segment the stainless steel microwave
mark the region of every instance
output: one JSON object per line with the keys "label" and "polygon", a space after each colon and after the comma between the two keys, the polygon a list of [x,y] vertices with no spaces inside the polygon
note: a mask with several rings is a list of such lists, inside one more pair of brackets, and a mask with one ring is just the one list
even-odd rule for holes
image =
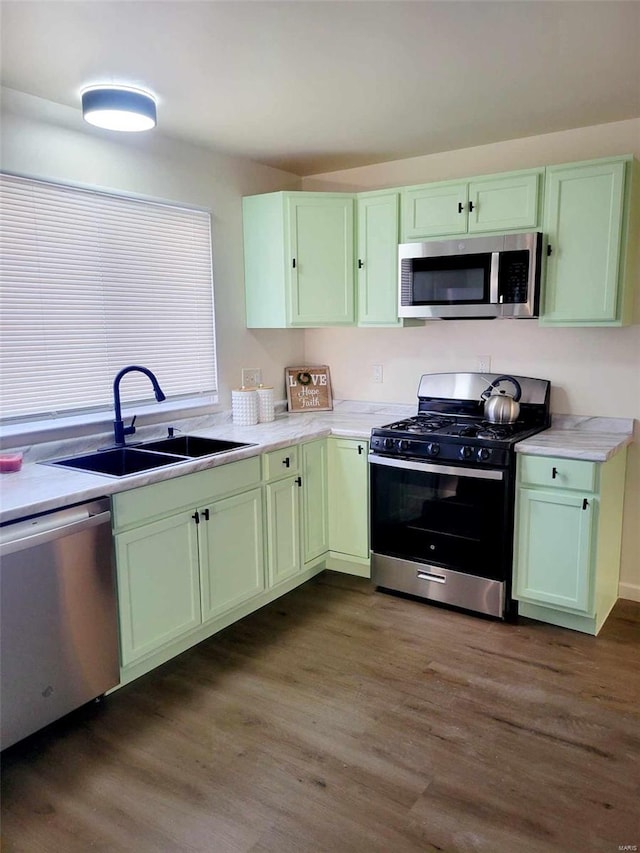
{"label": "stainless steel microwave", "polygon": [[476,237],[418,243],[408,243],[399,245],[399,316],[409,318],[439,319],[511,318],[521,319],[537,317],[539,312],[542,248],[542,233],[531,232],[487,237]]}

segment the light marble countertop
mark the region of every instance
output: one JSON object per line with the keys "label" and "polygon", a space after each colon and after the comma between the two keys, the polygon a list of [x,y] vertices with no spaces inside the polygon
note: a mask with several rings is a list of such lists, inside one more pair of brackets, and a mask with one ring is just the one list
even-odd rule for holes
{"label": "light marble countertop", "polygon": [[[38,464],[42,461],[88,452],[111,443],[109,434],[23,448],[24,462],[21,472],[0,474],[0,523],[169,479],[257,455],[292,444],[328,436],[368,439],[372,428],[416,413],[415,405],[376,404],[342,401],[335,403],[333,412],[282,414],[273,422],[249,427],[233,425],[229,412],[178,422],[182,431],[190,434],[249,443],[251,446],[213,456],[196,458],[162,468],[120,478],[115,478]],[[516,445],[518,451],[532,454],[604,461],[632,441],[633,423],[632,419],[590,418],[554,416],[552,428]],[[146,441],[165,436],[167,425],[141,428],[136,434],[136,440]]]}
{"label": "light marble countertop", "polygon": [[551,456],[601,462],[607,461],[620,450],[631,443],[633,439],[633,419],[571,416],[567,415],[553,415],[551,428],[537,434],[516,444],[516,452],[532,455]]}

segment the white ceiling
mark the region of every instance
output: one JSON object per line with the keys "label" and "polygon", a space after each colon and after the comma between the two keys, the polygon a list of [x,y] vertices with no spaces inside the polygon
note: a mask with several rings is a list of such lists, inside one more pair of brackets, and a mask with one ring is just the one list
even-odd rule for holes
{"label": "white ceiling", "polygon": [[219,0],[119,0],[110,3],[99,0],[2,0],[0,7],[2,38],[2,85],[79,109],[79,89],[90,83],[117,82],[147,87],[159,97],[159,132],[265,163],[301,176],[640,116],[640,2],[510,0],[506,2],[329,0],[307,1]]}

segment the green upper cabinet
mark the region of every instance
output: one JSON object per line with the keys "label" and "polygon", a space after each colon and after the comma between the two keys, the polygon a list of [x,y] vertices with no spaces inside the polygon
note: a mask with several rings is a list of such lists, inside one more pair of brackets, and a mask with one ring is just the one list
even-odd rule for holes
{"label": "green upper cabinet", "polygon": [[365,193],[357,195],[357,266],[358,326],[402,326],[405,321],[398,319],[398,266],[399,210],[400,193],[396,190],[377,193]]}
{"label": "green upper cabinet", "polygon": [[469,233],[494,231],[533,230],[538,226],[540,191],[542,180],[542,170],[527,172],[474,180],[469,183],[468,229]]}
{"label": "green upper cabinet", "polygon": [[402,241],[404,242],[445,235],[467,234],[468,184],[447,182],[407,188],[402,193]]}
{"label": "green upper cabinet", "polygon": [[354,277],[354,202],[351,194],[281,192],[243,198],[244,257],[247,327],[252,328],[278,328],[335,325],[353,325],[355,320]]}
{"label": "green upper cabinet", "polygon": [[544,325],[621,325],[630,321],[631,306],[635,272],[634,257],[640,226],[638,195],[638,164],[630,158],[612,159],[547,168],[543,224],[548,243],[544,296],[540,323]]}
{"label": "green upper cabinet", "polygon": [[443,236],[534,229],[538,226],[542,169],[537,169],[494,176],[482,177],[462,182],[444,182],[406,188],[402,190],[402,206],[401,231],[402,243]]}

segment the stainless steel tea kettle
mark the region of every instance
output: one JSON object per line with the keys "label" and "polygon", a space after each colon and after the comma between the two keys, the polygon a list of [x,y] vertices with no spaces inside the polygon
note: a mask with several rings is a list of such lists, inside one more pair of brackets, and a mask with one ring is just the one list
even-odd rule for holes
{"label": "stainless steel tea kettle", "polygon": [[[492,423],[512,423],[517,420],[520,410],[519,402],[522,391],[520,384],[514,377],[507,375],[501,375],[494,380],[482,394],[480,398],[485,400],[484,407],[484,417]],[[505,390],[497,387],[503,382],[510,382],[516,391],[512,394],[508,394]]]}

